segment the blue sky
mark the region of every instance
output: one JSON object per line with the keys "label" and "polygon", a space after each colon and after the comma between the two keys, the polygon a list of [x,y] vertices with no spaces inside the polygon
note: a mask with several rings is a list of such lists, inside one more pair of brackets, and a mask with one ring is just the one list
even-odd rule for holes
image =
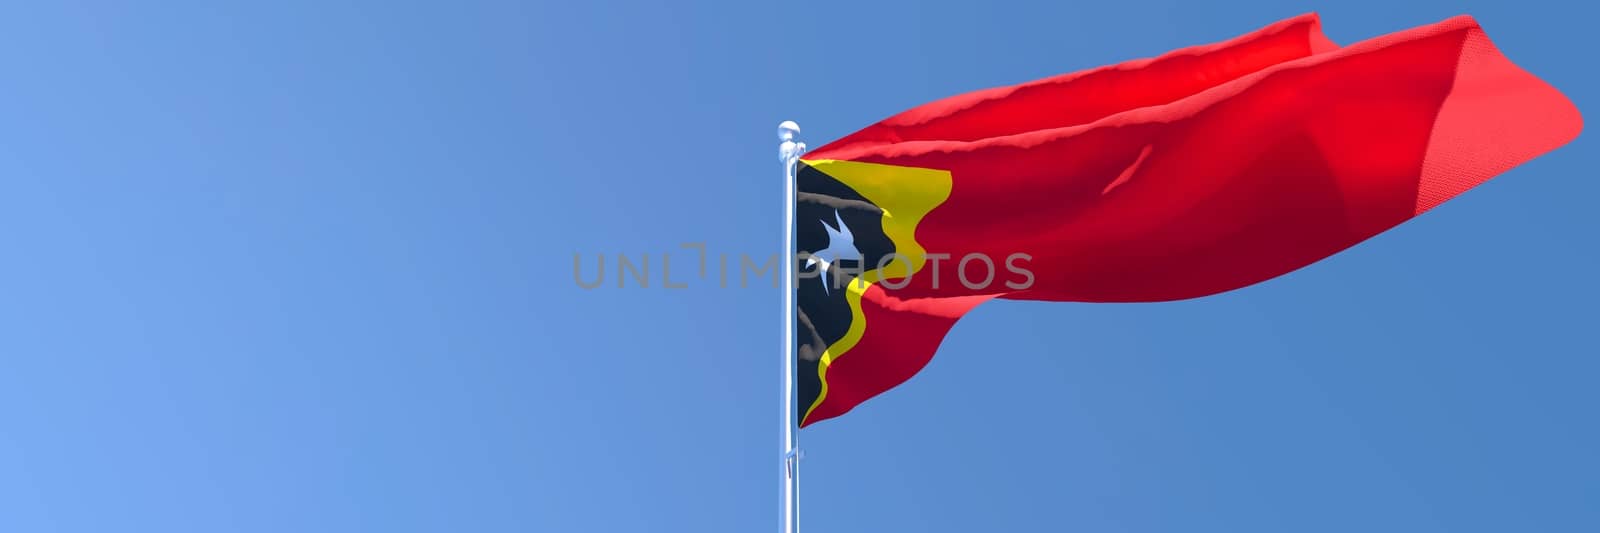
{"label": "blue sky", "polygon": [[[703,241],[711,254],[767,254],[779,249],[781,183],[773,126],[793,118],[813,147],[925,100],[1220,40],[1305,11],[1321,11],[1329,35],[1341,44],[1469,12],[1509,56],[1590,111],[1598,102],[1590,39],[1594,8],[1568,2],[1054,2],[472,3],[25,3],[0,7],[0,423],[0,531],[540,531],[759,531],[776,529],[778,291],[769,288],[581,289],[572,281],[572,254],[672,255],[675,273],[694,256],[678,244]],[[1365,244],[1280,279],[1216,297],[1168,304],[1107,305],[994,302],[963,319],[923,375],[852,413],[804,431],[806,532],[1167,531],[1593,531],[1600,529],[1597,322],[1596,147],[1590,134]]]}

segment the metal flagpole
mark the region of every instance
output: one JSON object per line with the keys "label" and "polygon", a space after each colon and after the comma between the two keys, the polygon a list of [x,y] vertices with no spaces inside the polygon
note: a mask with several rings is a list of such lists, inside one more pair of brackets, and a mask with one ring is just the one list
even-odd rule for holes
{"label": "metal flagpole", "polygon": [[796,140],[800,128],[794,121],[785,121],[779,124],[780,158],[785,168],[784,221],[784,246],[780,271],[783,294],[782,301],[783,306],[782,393],[782,429],[781,464],[783,533],[799,533],[799,453],[794,390],[796,360],[793,353],[795,346],[795,290],[794,286],[795,248],[794,243],[795,233],[796,177],[798,160],[806,149],[805,144]]}

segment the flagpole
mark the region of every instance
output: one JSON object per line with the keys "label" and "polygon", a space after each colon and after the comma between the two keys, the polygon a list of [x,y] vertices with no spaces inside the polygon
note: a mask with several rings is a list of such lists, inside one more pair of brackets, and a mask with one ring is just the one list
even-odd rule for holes
{"label": "flagpole", "polygon": [[795,348],[795,292],[794,283],[795,251],[794,240],[795,232],[796,182],[797,164],[806,147],[804,143],[798,141],[799,127],[794,121],[785,121],[779,124],[780,158],[785,168],[784,229],[781,275],[783,312],[782,387],[781,414],[782,428],[781,465],[783,533],[799,533],[799,455],[794,389],[796,360],[793,352]]}

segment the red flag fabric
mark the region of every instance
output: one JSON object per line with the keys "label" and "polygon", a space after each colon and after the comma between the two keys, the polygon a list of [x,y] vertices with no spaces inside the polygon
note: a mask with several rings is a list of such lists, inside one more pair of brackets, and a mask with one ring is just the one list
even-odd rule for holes
{"label": "red flag fabric", "polygon": [[1580,133],[1582,117],[1565,96],[1505,58],[1472,18],[1463,16],[1341,47],[1323,36],[1316,14],[1289,19],[1227,42],[1179,50],[1162,56],[955,96],[913,108],[810,152],[801,163],[797,217],[803,276],[799,291],[801,426],[837,416],[908,379],[929,361],[946,332],[966,311],[992,298],[1089,302],[1148,302],[1200,297],[1257,283],[1315,262],[1414,217],[1514,166],[1557,148]]}

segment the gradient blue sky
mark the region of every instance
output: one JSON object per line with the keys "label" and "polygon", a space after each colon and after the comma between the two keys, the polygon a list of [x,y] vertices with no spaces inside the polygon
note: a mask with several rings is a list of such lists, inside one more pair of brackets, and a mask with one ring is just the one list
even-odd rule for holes
{"label": "gradient blue sky", "polygon": [[[781,182],[772,129],[780,119],[799,120],[813,146],[928,99],[1217,41],[1305,11],[1321,11],[1330,37],[1343,43],[1470,12],[1509,55],[1594,115],[1593,7],[1574,2],[741,2],[737,3],[277,2],[233,6],[187,2],[31,2],[0,6],[0,531],[752,532],[776,529],[778,290],[721,288],[695,280],[683,291],[575,287],[572,254],[673,254],[675,277],[694,257],[678,243],[705,242],[711,254],[770,253],[778,248]],[[924,374],[847,416],[804,431],[806,532],[1094,531],[1099,532],[1600,532],[1600,359],[1597,355],[1596,146],[1591,133],[1396,230],[1319,264],[1265,284],[1203,300],[1145,306],[992,302],[961,321]]]}

